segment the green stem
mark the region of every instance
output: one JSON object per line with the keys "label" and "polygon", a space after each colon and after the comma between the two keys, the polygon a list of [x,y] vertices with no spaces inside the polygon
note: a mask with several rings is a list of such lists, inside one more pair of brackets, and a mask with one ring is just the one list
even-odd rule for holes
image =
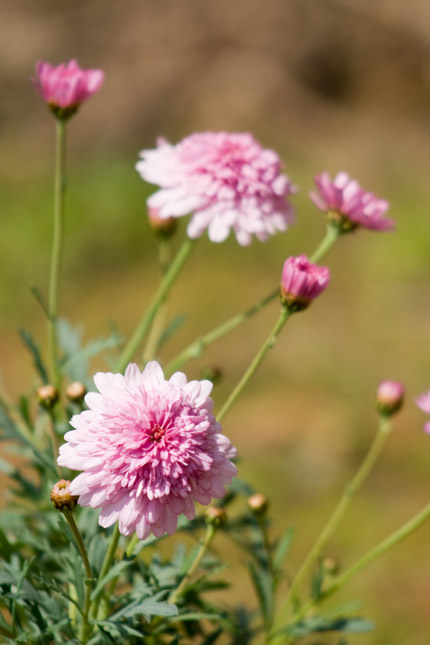
{"label": "green stem", "polygon": [[328,224],[326,230],[325,236],[316,250],[309,259],[311,262],[315,263],[321,260],[323,256],[324,256],[337,240],[341,234],[340,230],[332,225]]}
{"label": "green stem", "polygon": [[416,531],[425,523],[430,519],[430,503],[399,529],[393,533],[387,538],[378,544],[353,565],[342,574],[333,580],[333,581],[324,591],[320,597],[316,600],[309,601],[294,617],[294,623],[300,621],[316,604],[324,601],[345,586],[363,570],[370,564],[389,550],[404,540]]}
{"label": "green stem", "polygon": [[219,413],[216,416],[218,421],[221,421],[236,399],[247,384],[263,360],[268,351],[273,347],[279,334],[289,317],[290,313],[286,307],[282,307],[279,317],[271,333],[255,357],[235,388],[232,392]]}
{"label": "green stem", "polygon": [[[99,580],[101,580],[105,577],[109,570],[112,564],[118,544],[120,535],[118,524],[116,524],[111,538],[111,542],[108,550],[105,556],[104,560],[99,576]],[[93,605],[92,609],[91,614],[94,619],[97,619],[99,606],[101,601],[102,595],[103,590],[101,588],[99,592],[93,599]]]}
{"label": "green stem", "polygon": [[319,536],[313,546],[292,583],[276,622],[279,626],[288,609],[289,602],[296,600],[296,592],[298,588],[310,569],[320,557],[324,547],[339,525],[350,505],[353,498],[362,485],[372,469],[384,446],[387,437],[391,430],[391,425],[386,417],[380,417],[380,425],[373,442],[365,458],[353,479],[345,488],[342,496],[332,515]]}
{"label": "green stem", "polygon": [[169,363],[166,368],[166,374],[172,373],[182,366],[187,360],[200,356],[204,348],[213,343],[225,335],[239,326],[244,322],[262,309],[268,304],[279,297],[279,288],[269,294],[261,301],[244,312],[234,316],[224,323],[214,329],[191,344]]}
{"label": "green stem", "polygon": [[56,143],[55,176],[54,217],[54,225],[53,242],[51,260],[51,268],[49,288],[49,302],[48,333],[50,353],[51,374],[50,376],[52,383],[58,387],[60,379],[57,357],[57,321],[59,278],[62,257],[64,212],[65,178],[66,129],[66,121],[63,119],[56,119]]}
{"label": "green stem", "polygon": [[[147,342],[142,357],[144,363],[154,358],[158,349],[158,345],[165,323],[167,315],[167,301],[165,300],[160,306],[151,326]],[[172,239],[161,236],[158,240],[158,258],[162,278],[167,273],[171,259]]]}
{"label": "green stem", "polygon": [[89,614],[91,602],[91,589],[93,582],[93,577],[89,561],[84,542],[75,521],[72,511],[65,509],[64,514],[76,540],[83,562],[86,574],[85,587],[84,604],[82,612],[82,619],[80,639],[82,643],[86,643],[88,639],[90,629],[89,620]]}
{"label": "green stem", "polygon": [[280,621],[287,610],[289,601],[296,599],[296,591],[311,567],[315,564],[321,555],[323,549],[339,525],[350,505],[354,496],[360,488],[372,469],[382,450],[386,440],[391,430],[391,425],[386,417],[380,417],[380,422],[379,427],[371,446],[359,469],[350,483],[346,485],[341,498],[330,518],[317,539],[294,579],[279,615]]}
{"label": "green stem", "polygon": [[115,367],[115,371],[123,372],[125,368],[132,359],[146,335],[150,327],[161,304],[166,297],[172,285],[195,245],[196,241],[188,238],[184,242],[177,255],[170,266],[163,279],[148,309],[141,320],[123,351]]}
{"label": "green stem", "polygon": [[175,604],[184,591],[189,581],[199,566],[217,531],[217,527],[210,523],[207,527],[205,538],[202,542],[194,560],[178,586],[168,597],[168,602]]}
{"label": "green stem", "polygon": [[[192,343],[186,348],[168,364],[165,370],[166,374],[170,374],[181,368],[184,363],[191,359],[199,357],[202,353],[204,349],[238,327],[273,301],[279,296],[279,287],[267,295],[259,302],[242,313],[236,315],[227,321]],[[338,230],[328,225],[325,236],[320,244],[310,259],[315,262],[328,252],[339,236]]]}

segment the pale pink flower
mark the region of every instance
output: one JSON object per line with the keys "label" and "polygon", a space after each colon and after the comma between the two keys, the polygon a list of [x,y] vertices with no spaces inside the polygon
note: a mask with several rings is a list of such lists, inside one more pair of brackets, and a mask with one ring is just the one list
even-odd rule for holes
{"label": "pale pink flower", "polygon": [[233,230],[240,245],[249,245],[254,234],[262,242],[278,231],[284,231],[293,218],[293,207],[286,199],[296,191],[287,176],[281,173],[281,160],[273,150],[265,149],[248,133],[205,132],[188,136],[176,145],[172,145],[163,139],[158,140],[158,148],[141,152],[142,160],[137,163],[136,167],[142,178],[151,183],[159,185],[160,189],[149,198],[148,205],[157,209],[162,218],[178,217],[193,213],[187,231],[190,238],[199,238],[207,228],[211,242],[223,242]]}
{"label": "pale pink flower", "polygon": [[[416,399],[416,403],[419,408],[424,412],[428,414],[430,414],[430,391],[426,393],[421,395]],[[424,430],[429,434],[430,434],[430,422],[426,422],[424,426]]]}
{"label": "pale pink flower", "polygon": [[310,196],[315,205],[321,210],[328,213],[330,219],[344,232],[360,227],[380,231],[394,229],[394,221],[383,216],[389,207],[389,203],[369,192],[364,191],[356,180],[351,179],[347,173],[343,172],[338,173],[332,182],[327,171],[314,178],[319,193],[310,192]]}
{"label": "pale pink flower", "polygon": [[75,429],[65,435],[66,442],[60,449],[59,464],[75,470],[83,470],[70,485],[70,493],[79,496],[79,505],[101,508],[99,524],[105,528],[118,521],[121,534],[128,535],[135,531],[142,540],[152,531],[156,537],[176,531],[178,516],[183,512],[188,519],[193,519],[195,514],[194,503],[208,504],[213,497],[221,497],[225,494],[224,484],[230,484],[237,468],[229,461],[236,453],[212,413],[213,402],[209,395],[213,385],[208,381],[187,381],[186,376],[178,371],[166,381],[159,363],[153,361],[148,363],[142,373],[136,364],[129,365],[124,374],[99,373],[94,376],[94,381],[100,393],[88,393],[84,399],[89,409],[72,418],[71,424]]}
{"label": "pale pink flower", "polygon": [[311,263],[305,255],[301,255],[296,257],[290,257],[285,261],[282,274],[281,285],[281,298],[291,311],[298,311],[306,308],[328,285],[330,278],[329,268],[321,267]]}
{"label": "pale pink flower", "polygon": [[396,381],[388,380],[380,383],[377,389],[376,404],[378,409],[382,414],[390,416],[399,410],[403,403],[405,389],[402,383]]}
{"label": "pale pink flower", "polygon": [[70,116],[77,110],[81,103],[93,95],[101,86],[104,80],[104,72],[97,69],[81,69],[75,59],[66,64],[62,63],[56,67],[47,62],[41,61],[36,62],[36,77],[32,79],[38,91],[55,114],[63,119]]}

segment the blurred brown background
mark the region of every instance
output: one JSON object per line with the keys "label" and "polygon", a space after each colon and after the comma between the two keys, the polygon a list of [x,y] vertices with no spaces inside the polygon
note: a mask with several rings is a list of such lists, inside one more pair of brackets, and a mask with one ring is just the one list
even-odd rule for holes
{"label": "blurred brown background", "polygon": [[[57,1],[3,0],[0,6],[0,192],[2,219],[0,242],[1,373],[11,396],[35,387],[30,360],[15,331],[18,325],[31,329],[43,346],[45,337],[43,316],[29,289],[35,283],[46,293],[51,239],[53,121],[29,80],[37,58],[56,63],[76,57],[82,66],[104,68],[107,80],[100,93],[87,103],[69,125],[67,224],[61,309],[74,325],[83,321],[85,340],[106,334],[112,320],[125,335],[132,330],[158,278],[155,251],[145,219],[145,197],[149,192],[133,169],[139,149],[153,147],[158,134],[175,141],[197,130],[251,130],[264,146],[276,148],[284,160],[286,171],[298,186],[296,226],[267,243],[241,249],[233,239],[216,246],[203,238],[172,295],[171,314],[185,310],[187,322],[159,359],[167,360],[200,331],[205,331],[259,299],[279,281],[283,261],[289,254],[311,253],[323,234],[323,219],[307,198],[315,173],[345,169],[368,189],[389,200],[398,230],[395,235],[360,231],[341,240],[326,260],[334,275],[329,290],[309,311],[294,318],[244,396],[224,422],[225,431],[240,449],[242,475],[271,497],[275,533],[292,522],[297,528],[290,569],[297,567],[367,447],[377,422],[372,408],[376,384],[385,377],[405,381],[409,397],[379,467],[361,493],[329,552],[347,565],[428,502],[430,441],[421,430],[423,419],[412,398],[430,387],[430,261],[429,197],[430,3],[426,0],[223,0]],[[376,621],[379,629],[350,643],[429,645],[430,529],[426,529],[384,558],[342,593],[343,599],[367,598],[362,612]],[[205,362],[217,362],[225,372],[225,380],[213,393],[219,407],[274,322],[276,304],[239,331],[219,343],[185,371],[194,378]],[[224,602],[254,601],[239,567],[231,574],[236,589]],[[99,360],[93,369],[107,367]]]}

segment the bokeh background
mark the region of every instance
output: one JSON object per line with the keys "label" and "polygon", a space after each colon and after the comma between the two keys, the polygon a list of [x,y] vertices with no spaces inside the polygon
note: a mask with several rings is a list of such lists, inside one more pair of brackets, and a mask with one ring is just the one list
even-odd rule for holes
{"label": "bokeh background", "polygon": [[[263,144],[280,152],[287,173],[298,186],[296,224],[287,233],[243,249],[232,239],[218,246],[203,238],[174,290],[170,304],[171,317],[183,310],[187,320],[159,358],[166,361],[196,336],[259,300],[279,282],[283,262],[289,254],[311,253],[324,233],[323,219],[307,196],[317,172],[346,170],[368,189],[389,200],[397,226],[396,234],[359,231],[340,240],[326,260],[332,271],[331,287],[307,312],[294,317],[246,392],[225,420],[224,429],[241,454],[240,473],[271,498],[274,534],[293,523],[297,529],[289,567],[296,570],[372,438],[377,422],[373,407],[375,387],[382,378],[394,378],[405,382],[408,396],[387,449],[327,552],[346,566],[416,512],[429,499],[430,439],[422,431],[423,417],[414,404],[414,397],[430,387],[430,250],[429,197],[430,5],[427,0],[203,0],[75,0],[71,2],[4,0],[0,5],[0,169],[1,227],[0,244],[1,372],[11,397],[36,386],[29,357],[19,340],[17,326],[28,328],[43,345],[45,334],[43,315],[29,289],[35,284],[46,294],[51,240],[54,129],[51,117],[30,81],[37,58],[56,63],[76,57],[83,67],[100,67],[107,73],[104,87],[69,124],[66,244],[62,278],[61,313],[75,325],[82,324],[86,341],[108,334],[113,323],[125,335],[131,332],[158,279],[156,246],[146,223],[145,198],[153,188],[144,185],[133,168],[140,149],[153,147],[159,134],[175,141],[196,130],[252,131]],[[376,632],[351,639],[351,643],[427,645],[429,641],[430,565],[429,526],[377,563],[341,594],[344,601],[365,597],[363,613],[379,625]],[[278,316],[275,303],[247,325],[214,346],[185,370],[196,378],[204,364],[217,364],[225,374],[213,397],[221,404]],[[254,602],[243,568],[237,565],[229,573],[235,589],[219,600],[226,603]],[[99,359],[92,369],[107,368]]]}

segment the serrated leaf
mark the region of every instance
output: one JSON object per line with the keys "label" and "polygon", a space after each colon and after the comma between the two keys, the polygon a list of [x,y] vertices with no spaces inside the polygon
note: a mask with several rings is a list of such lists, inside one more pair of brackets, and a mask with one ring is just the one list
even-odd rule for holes
{"label": "serrated leaf", "polygon": [[33,361],[35,368],[44,384],[47,384],[49,381],[47,371],[44,365],[38,345],[35,342],[31,333],[19,327],[18,331],[22,341],[32,355]]}
{"label": "serrated leaf", "polygon": [[273,566],[275,570],[280,569],[282,566],[291,546],[294,536],[294,527],[289,527],[279,541],[275,550],[273,557]]}

